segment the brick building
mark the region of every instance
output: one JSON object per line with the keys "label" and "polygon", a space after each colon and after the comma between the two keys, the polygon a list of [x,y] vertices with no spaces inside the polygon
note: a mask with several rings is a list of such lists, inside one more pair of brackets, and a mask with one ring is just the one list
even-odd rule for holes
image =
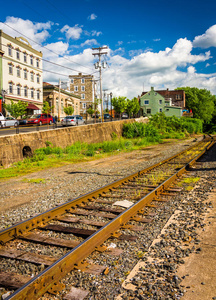
{"label": "brick building", "polygon": [[78,73],[78,75],[71,75],[69,76],[70,82],[70,92],[76,95],[80,96],[80,113],[81,115],[85,115],[88,108],[94,101],[95,93],[95,89],[94,84],[95,86],[94,76],[92,75],[83,75],[82,73]]}

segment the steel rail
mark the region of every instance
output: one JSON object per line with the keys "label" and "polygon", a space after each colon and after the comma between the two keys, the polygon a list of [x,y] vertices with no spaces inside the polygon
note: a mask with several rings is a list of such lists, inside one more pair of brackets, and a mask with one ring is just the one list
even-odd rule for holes
{"label": "steel rail", "polygon": [[[4,244],[9,241],[22,235],[38,227],[43,226],[47,223],[54,219],[58,216],[73,209],[77,206],[97,197],[101,194],[105,193],[112,190],[112,189],[121,185],[157,167],[162,165],[175,158],[181,155],[199,145],[203,143],[203,140],[194,145],[176,154],[171,157],[142,170],[141,170],[121,179],[97,189],[93,191],[78,197],[56,207],[48,210],[38,215],[18,223],[4,230],[0,231],[0,244]],[[207,139],[207,141],[211,142],[211,139]]]}
{"label": "steel rail", "polygon": [[[145,206],[158,197],[158,195],[162,192],[189,167],[209,149],[214,144],[214,140],[208,144],[208,146],[192,159],[173,175],[149,193],[119,215],[80,244],[38,275],[36,276],[25,285],[16,291],[6,299],[14,299],[19,300],[30,299],[34,300],[41,296],[50,289],[69,272],[75,268],[79,268],[79,267],[83,260],[95,250],[95,248],[101,246],[105,240],[106,240],[111,236],[125,224]],[[125,178],[120,181],[124,182]],[[164,161],[170,161],[168,159]],[[180,152],[184,153],[185,151]],[[156,165],[162,164],[160,163]]]}

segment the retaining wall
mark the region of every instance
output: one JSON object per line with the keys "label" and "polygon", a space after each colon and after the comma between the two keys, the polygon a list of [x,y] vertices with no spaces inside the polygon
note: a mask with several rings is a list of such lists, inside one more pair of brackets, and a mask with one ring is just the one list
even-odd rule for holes
{"label": "retaining wall", "polygon": [[149,119],[143,118],[138,119],[134,119],[111,122],[101,123],[72,127],[61,128],[55,129],[36,132],[24,133],[17,134],[9,136],[4,136],[0,137],[0,165],[6,167],[10,165],[15,162],[21,161],[27,153],[33,153],[37,149],[46,146],[46,142],[51,142],[54,146],[58,146],[63,148],[74,143],[78,141],[82,142],[93,143],[102,142],[106,140],[111,140],[113,131],[115,132],[119,138],[122,134],[123,123],[130,123],[136,121],[145,122]]}

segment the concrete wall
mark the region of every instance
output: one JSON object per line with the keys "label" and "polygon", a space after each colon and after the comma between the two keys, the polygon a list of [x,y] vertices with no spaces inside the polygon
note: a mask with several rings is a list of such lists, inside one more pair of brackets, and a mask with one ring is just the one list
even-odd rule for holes
{"label": "concrete wall", "polygon": [[120,137],[122,133],[123,124],[138,121],[147,123],[148,119],[144,118],[137,119],[139,120],[134,119],[102,123],[87,125],[76,127],[59,128],[54,130],[49,130],[36,132],[26,133],[22,133],[9,136],[4,136],[0,137],[0,166],[6,167],[11,165],[12,163],[20,161],[23,159],[26,152],[31,151],[32,154],[34,150],[46,146],[46,142],[51,142],[54,146],[58,146],[63,148],[74,143],[78,141],[82,142],[93,143],[101,142],[107,140],[111,140],[112,133],[114,132]]}

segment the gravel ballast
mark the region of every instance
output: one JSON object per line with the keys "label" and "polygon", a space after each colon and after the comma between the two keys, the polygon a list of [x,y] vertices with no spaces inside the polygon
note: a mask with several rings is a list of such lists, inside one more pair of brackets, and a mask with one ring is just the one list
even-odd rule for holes
{"label": "gravel ballast", "polygon": [[[185,191],[188,185],[183,183],[183,191],[162,205],[155,209],[156,215],[151,223],[145,224],[144,232],[134,233],[138,239],[132,242],[115,240],[107,241],[107,245],[113,244],[124,251],[117,257],[104,252],[99,255],[94,253],[87,260],[104,266],[109,269],[107,275],[94,275],[81,272],[73,272],[61,281],[66,285],[66,290],[56,296],[45,295],[42,299],[62,299],[63,294],[70,291],[72,287],[82,288],[90,292],[85,299],[143,299],[179,299],[186,293],[187,287],[181,285],[183,278],[177,275],[177,270],[179,266],[184,264],[184,259],[194,253],[198,254],[203,251],[199,246],[199,238],[196,231],[200,228],[204,229],[206,225],[204,217],[205,213],[212,208],[212,203],[207,202],[207,198],[215,182],[215,159],[201,163],[202,167],[188,172],[185,176],[200,177],[199,181],[195,184],[190,184],[195,188],[189,191]],[[128,175],[171,156],[194,144],[195,138],[189,140],[167,144],[148,147],[144,150],[87,163],[72,165],[48,171],[43,171],[24,177],[29,179],[36,178],[45,178],[45,183],[36,184],[23,182],[21,178],[12,181],[12,189],[9,188],[9,182],[1,182],[1,201],[13,201],[14,209],[10,203],[8,209],[4,207],[0,225],[2,229],[36,214],[43,212],[52,207]],[[138,272],[127,281],[127,276],[138,262],[142,262]],[[131,289],[126,288],[132,284]],[[199,137],[196,141],[203,138]],[[203,282],[203,286],[207,283]]]}

